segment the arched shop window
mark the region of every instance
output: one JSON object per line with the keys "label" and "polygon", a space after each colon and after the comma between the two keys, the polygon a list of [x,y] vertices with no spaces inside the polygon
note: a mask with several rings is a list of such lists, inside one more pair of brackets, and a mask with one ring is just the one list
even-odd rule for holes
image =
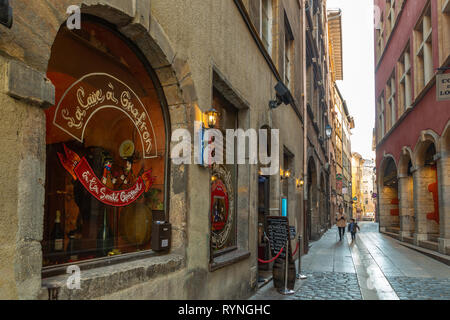
{"label": "arched shop window", "polygon": [[81,30],[69,30],[63,25],[53,44],[47,75],[56,88],[56,105],[46,111],[47,126],[46,145],[46,192],[43,249],[43,266],[45,267],[142,251],[150,250],[152,221],[165,221],[167,178],[167,114],[161,103],[161,98],[154,74],[127,41],[109,27],[91,19],[84,19]]}

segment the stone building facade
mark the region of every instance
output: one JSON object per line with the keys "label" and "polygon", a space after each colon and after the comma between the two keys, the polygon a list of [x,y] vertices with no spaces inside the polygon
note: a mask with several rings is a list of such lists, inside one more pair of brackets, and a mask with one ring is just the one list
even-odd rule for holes
{"label": "stone building facade", "polygon": [[352,188],[351,183],[352,179],[351,156],[351,131],[354,127],[354,120],[349,114],[347,105],[336,83],[332,88],[334,105],[332,113],[334,122],[333,123],[333,139],[335,143],[335,149],[336,159],[335,163],[336,173],[336,198],[337,212],[342,212],[348,217],[352,217],[352,198],[351,193]]}
{"label": "stone building facade", "polygon": [[[0,94],[2,143],[0,189],[4,200],[0,208],[0,299],[48,299],[51,292],[58,299],[232,299],[249,297],[258,287],[258,257],[265,259],[260,230],[267,215],[281,215],[283,199],[287,201],[289,222],[304,239],[317,238],[329,226],[329,151],[324,132],[328,120],[328,50],[325,1],[255,0],[214,1],[144,0],[50,0],[45,2],[17,0],[12,2],[14,21],[11,29],[0,26],[0,57],[2,90]],[[172,161],[171,153],[179,142],[172,134],[181,128],[195,136],[196,121],[208,125],[204,119],[212,106],[219,111],[217,129],[280,129],[279,162],[283,175],[260,176],[258,165],[225,165],[214,168]],[[153,193],[131,205],[122,198],[124,208],[105,206],[92,197],[96,190],[85,191],[77,172],[84,158],[91,165],[84,173],[94,172],[103,184],[130,184],[133,175],[136,180],[135,188],[145,184]],[[171,251],[160,253],[150,250],[149,221],[165,221],[171,224]],[[268,102],[276,98],[274,87],[278,82],[283,82],[293,95],[293,103],[270,110]],[[74,263],[81,268],[80,290],[68,289],[66,268]],[[81,11],[81,30],[69,30],[66,25],[70,5],[78,5]],[[78,252],[71,247],[88,237],[85,246],[98,246],[99,234],[103,251]],[[225,202],[229,215],[223,227],[213,214]],[[53,233],[58,223],[74,232],[59,237]],[[108,244],[107,232],[123,235]],[[68,258],[51,251],[71,251]],[[148,169],[152,169],[153,187],[149,185]],[[221,187],[227,191],[222,198],[215,193]],[[189,148],[196,149],[193,138]],[[109,201],[116,200],[112,192]],[[129,198],[135,196],[130,188]]]}
{"label": "stone building facade", "polygon": [[306,46],[306,86],[305,91],[306,109],[307,146],[306,150],[307,178],[305,182],[306,215],[305,213],[307,240],[317,240],[329,228],[330,218],[330,185],[329,176],[330,172],[329,157],[329,145],[325,133],[325,129],[329,121],[327,113],[329,105],[329,86],[328,33],[326,1],[307,1],[308,6],[306,10],[305,22],[306,26],[305,40]]}
{"label": "stone building facade", "polygon": [[378,211],[381,231],[407,242],[449,255],[450,233],[448,195],[449,149],[450,101],[437,101],[436,80],[439,74],[448,73],[450,57],[449,1],[434,0],[426,1],[380,1],[374,3],[380,8],[381,16],[375,27],[376,68],[376,140],[378,199]]}

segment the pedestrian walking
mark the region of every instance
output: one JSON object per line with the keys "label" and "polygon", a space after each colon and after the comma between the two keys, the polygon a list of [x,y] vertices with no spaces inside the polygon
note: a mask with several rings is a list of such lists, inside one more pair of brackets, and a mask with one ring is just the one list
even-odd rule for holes
{"label": "pedestrian walking", "polygon": [[336,217],[337,224],[339,230],[339,234],[340,240],[338,241],[342,241],[342,239],[345,234],[345,228],[347,224],[345,215],[341,212],[339,212],[337,218]]}
{"label": "pedestrian walking", "polygon": [[358,229],[360,232],[360,229],[355,219],[352,219],[350,224],[348,228],[350,233],[351,233],[352,239],[352,241],[356,240],[356,234]]}

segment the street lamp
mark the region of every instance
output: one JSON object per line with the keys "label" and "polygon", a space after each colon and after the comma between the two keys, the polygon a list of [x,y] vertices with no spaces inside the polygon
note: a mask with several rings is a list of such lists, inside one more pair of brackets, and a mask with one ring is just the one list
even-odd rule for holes
{"label": "street lamp", "polygon": [[332,134],[332,127],[328,124],[325,129],[325,131],[327,139],[330,139]]}
{"label": "street lamp", "polygon": [[219,113],[218,113],[216,109],[212,108],[205,113],[207,117],[207,123],[209,128],[213,128],[216,126],[218,118]]}

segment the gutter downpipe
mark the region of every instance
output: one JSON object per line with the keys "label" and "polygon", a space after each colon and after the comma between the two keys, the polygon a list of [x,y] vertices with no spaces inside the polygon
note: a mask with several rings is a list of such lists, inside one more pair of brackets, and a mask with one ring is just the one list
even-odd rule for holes
{"label": "gutter downpipe", "polygon": [[304,242],[303,248],[305,249],[303,253],[307,253],[309,248],[309,234],[307,234],[307,225],[308,221],[307,217],[308,187],[307,154],[308,146],[307,132],[308,124],[307,101],[307,88],[306,81],[307,77],[306,72],[306,58],[307,60],[306,51],[306,11],[310,9],[306,7],[308,0],[303,0],[302,7],[302,55],[303,97],[303,104],[304,134],[303,149],[304,154],[303,175],[304,183],[303,210]]}

